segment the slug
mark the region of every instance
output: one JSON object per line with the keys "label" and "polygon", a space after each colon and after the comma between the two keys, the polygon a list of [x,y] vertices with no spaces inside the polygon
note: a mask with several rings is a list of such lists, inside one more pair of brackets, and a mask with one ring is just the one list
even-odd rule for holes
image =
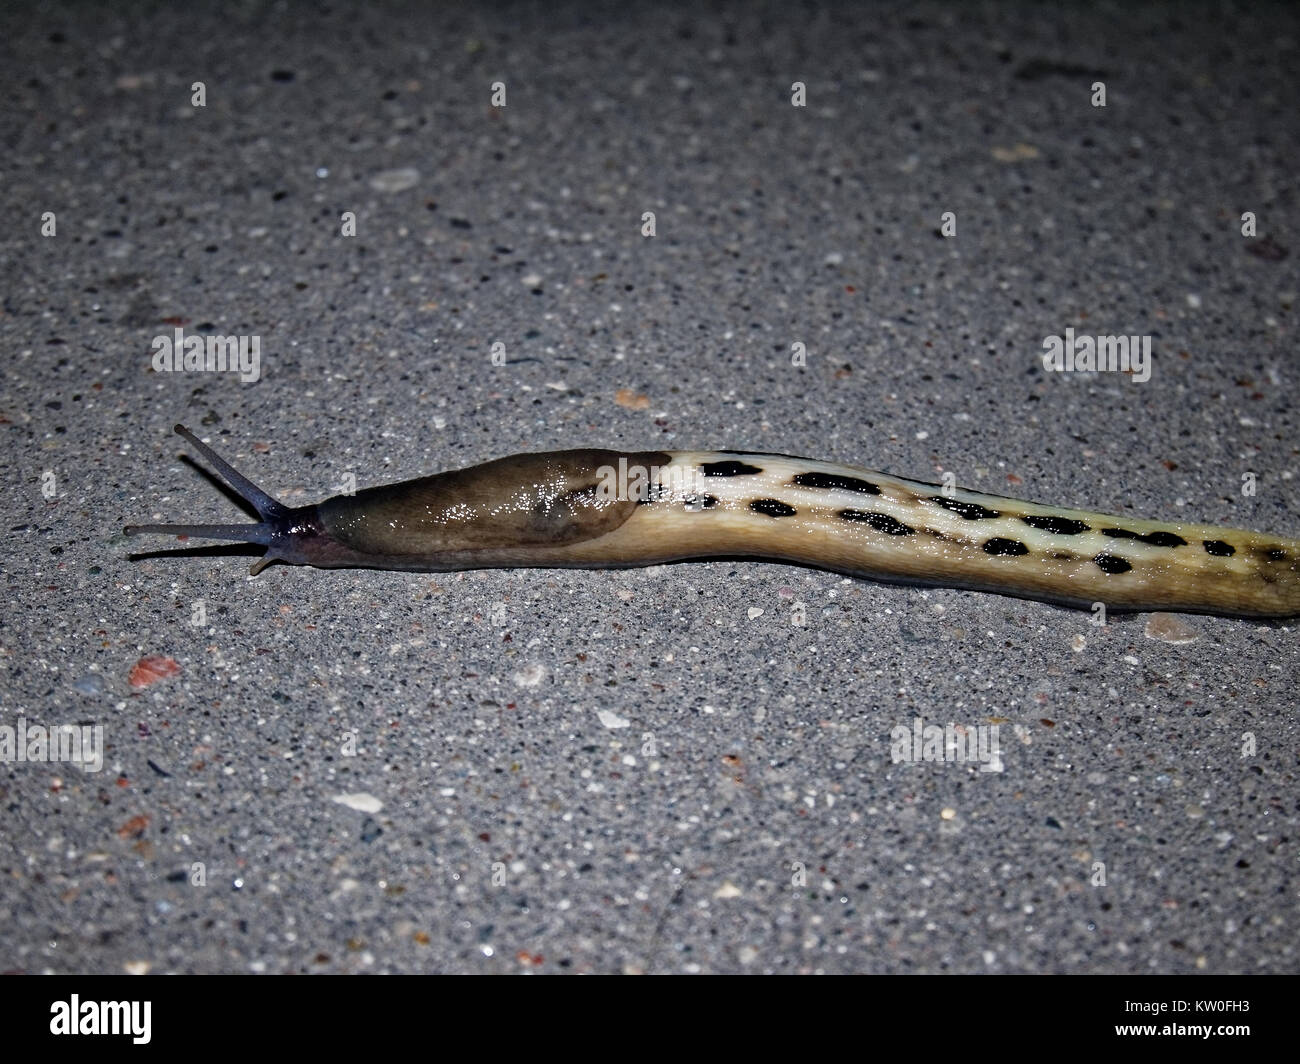
{"label": "slug", "polygon": [[174,427],[260,515],[256,525],[128,525],[126,535],[165,534],[247,542],[268,547],[250,571],[255,576],[273,561],[316,566],[438,571],[492,567],[633,567],[708,556],[740,556],[787,561],[889,582],[983,590],[1083,608],[1154,609],[1278,618],[1300,613],[1300,541],[1233,528],[1140,520],[951,489],[871,471],[779,454],[736,452],[569,450],[507,457],[468,468],[340,495],[313,505],[289,508],[258,488],[182,425]]}

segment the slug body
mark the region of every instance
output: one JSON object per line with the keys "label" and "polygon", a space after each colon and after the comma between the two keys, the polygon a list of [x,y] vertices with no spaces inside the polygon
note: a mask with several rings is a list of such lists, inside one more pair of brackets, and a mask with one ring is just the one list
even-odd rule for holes
{"label": "slug body", "polygon": [[877,472],[783,455],[730,452],[623,452],[589,449],[517,455],[464,469],[333,497],[312,506],[288,508],[260,490],[182,426],[175,427],[259,513],[262,522],[251,525],[146,525],[125,528],[126,534],[159,533],[244,541],[268,546],[267,554],[251,568],[254,576],[273,561],[318,566],[430,571],[493,567],[628,567],[710,556],[744,556],[789,561],[884,581],[985,590],[1085,608],[1158,609],[1263,617],[1300,615],[1300,541],[1227,527],[1147,521],[1044,505],[914,481]]}

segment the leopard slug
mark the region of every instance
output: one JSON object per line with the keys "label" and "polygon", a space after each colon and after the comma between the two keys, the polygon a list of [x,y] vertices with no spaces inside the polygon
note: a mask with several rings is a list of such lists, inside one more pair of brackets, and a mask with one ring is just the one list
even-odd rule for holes
{"label": "leopard slug", "polygon": [[332,497],[314,505],[289,508],[258,488],[183,426],[174,427],[260,515],[256,525],[128,525],[126,535],[153,533],[247,542],[269,548],[250,570],[255,576],[271,562],[416,571],[501,567],[634,567],[709,556],[742,556],[786,561],[889,582],[977,589],[1083,608],[1154,609],[1261,617],[1300,615],[1300,541],[1240,529],[1149,521],[1027,502],[781,454],[738,452],[572,450],[516,455],[472,467]]}

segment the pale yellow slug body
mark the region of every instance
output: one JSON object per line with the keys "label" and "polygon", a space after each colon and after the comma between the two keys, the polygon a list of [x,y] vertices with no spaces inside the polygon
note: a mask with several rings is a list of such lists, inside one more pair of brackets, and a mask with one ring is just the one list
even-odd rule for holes
{"label": "pale yellow slug body", "polygon": [[740,452],[620,452],[593,449],[517,455],[461,470],[373,488],[291,510],[264,493],[185,429],[176,426],[258,510],[264,520],[256,525],[148,525],[126,530],[244,540],[268,546],[254,573],[273,561],[329,567],[361,566],[422,571],[508,566],[623,567],[728,555],[785,560],[876,579],[994,591],[1081,607],[1178,610],[1271,618],[1300,614],[1300,541],[1228,527],[1150,521],[1057,507],[908,480],[883,473],[789,456]]}

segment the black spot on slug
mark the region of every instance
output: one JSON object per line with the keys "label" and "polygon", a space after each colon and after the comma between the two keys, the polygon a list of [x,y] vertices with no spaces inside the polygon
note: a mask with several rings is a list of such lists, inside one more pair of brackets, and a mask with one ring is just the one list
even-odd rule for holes
{"label": "black spot on slug", "polygon": [[1075,556],[1073,554],[1065,552],[1055,552],[1050,555],[1053,559],[1065,561],[1071,561],[1075,560]]}
{"label": "black spot on slug", "polygon": [[1022,522],[1031,527],[1059,535],[1074,535],[1089,530],[1090,526],[1081,520],[1064,518],[1051,515],[1029,515],[1021,518]]}
{"label": "black spot on slug", "polygon": [[1267,559],[1271,561],[1283,561],[1287,560],[1287,555],[1286,551],[1280,548],[1269,548],[1262,552]]}
{"label": "black spot on slug", "polygon": [[1028,549],[1025,544],[1016,540],[1000,537],[995,537],[986,541],[983,545],[983,550],[988,554],[998,556],[1004,555],[1009,556],[1018,556],[1028,554]]}
{"label": "black spot on slug", "polygon": [[797,514],[796,509],[778,500],[772,499],[758,499],[749,502],[749,508],[754,511],[772,517],[785,517]]}
{"label": "black spot on slug", "polygon": [[1187,546],[1186,540],[1176,534],[1165,531],[1157,531],[1138,537],[1141,541],[1156,546],[1167,547]]}
{"label": "black spot on slug", "polygon": [[700,467],[705,477],[727,477],[741,475],[757,474],[763,472],[760,468],[737,461],[721,461],[723,462],[702,463]]}
{"label": "black spot on slug", "polygon": [[880,490],[876,485],[861,479],[842,475],[817,472],[797,473],[793,478],[793,483],[798,486],[819,489],[843,489],[873,495],[880,495]]}
{"label": "black spot on slug", "polygon": [[1225,557],[1235,554],[1235,548],[1231,545],[1221,540],[1205,540],[1203,543],[1204,548],[1207,553],[1214,556]]}
{"label": "black spot on slug", "polygon": [[661,482],[644,484],[641,490],[634,492],[637,506],[659,503],[671,500],[672,494],[668,486]]}
{"label": "black spot on slug", "polygon": [[967,520],[979,520],[996,518],[1002,516],[1000,512],[986,508],[980,505],[941,495],[928,497],[928,501],[934,502],[955,513]]}
{"label": "black spot on slug", "polygon": [[1100,530],[1106,537],[1129,539],[1161,547],[1177,547],[1186,545],[1186,540],[1176,534],[1166,531],[1157,531],[1146,534],[1139,534],[1127,529],[1115,527]]}
{"label": "black spot on slug", "polygon": [[1121,574],[1131,570],[1132,566],[1127,560],[1107,553],[1101,553],[1093,558],[1094,563],[1105,573],[1113,575]]}
{"label": "black spot on slug", "polygon": [[851,509],[845,509],[837,512],[837,516],[845,520],[866,523],[877,531],[891,535],[914,535],[916,530],[887,514],[876,512],[867,512]]}

